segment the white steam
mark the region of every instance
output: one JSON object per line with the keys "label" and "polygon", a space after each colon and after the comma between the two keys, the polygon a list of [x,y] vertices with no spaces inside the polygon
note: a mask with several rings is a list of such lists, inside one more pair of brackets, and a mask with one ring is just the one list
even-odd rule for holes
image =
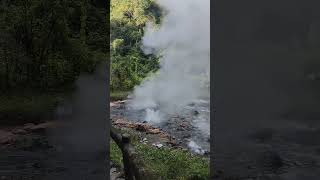
{"label": "white steam", "polygon": [[203,155],[205,152],[200,146],[193,141],[190,141],[188,144],[188,146],[192,152],[196,152],[195,153]]}
{"label": "white steam", "polygon": [[[133,100],[130,106],[136,109],[146,109],[147,121],[160,121],[161,114],[170,114],[178,112],[182,108],[196,100],[202,98],[209,98],[210,47],[210,0],[156,0],[156,2],[167,12],[159,28],[155,28],[151,23],[147,25],[143,41],[143,49],[145,53],[156,53],[161,56],[160,68],[159,72],[149,79],[145,81],[139,86],[136,87],[133,93]],[[152,113],[152,109],[158,109]]]}
{"label": "white steam", "polygon": [[153,123],[160,123],[161,121],[161,119],[162,115],[161,115],[159,110],[155,110],[148,108],[147,107],[146,112],[145,121]]}

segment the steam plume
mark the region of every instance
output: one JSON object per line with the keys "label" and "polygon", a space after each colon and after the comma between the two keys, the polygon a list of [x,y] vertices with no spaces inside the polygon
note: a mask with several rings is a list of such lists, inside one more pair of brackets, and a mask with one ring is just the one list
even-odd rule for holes
{"label": "steam plume", "polygon": [[145,34],[143,38],[143,49],[146,54],[155,53],[161,57],[160,64],[160,71],[149,79],[144,81],[141,85],[136,87],[133,93],[133,100],[130,106],[136,109],[140,109],[155,108],[162,113],[167,114],[175,113],[188,104],[200,98],[204,98],[209,99],[209,94],[210,50],[210,0],[157,0],[155,1],[167,12],[158,30],[153,24],[149,23],[146,27]]}

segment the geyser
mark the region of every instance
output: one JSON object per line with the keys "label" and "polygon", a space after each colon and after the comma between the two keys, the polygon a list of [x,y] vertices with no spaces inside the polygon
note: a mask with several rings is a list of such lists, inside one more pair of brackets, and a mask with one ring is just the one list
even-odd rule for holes
{"label": "geyser", "polygon": [[150,23],[146,27],[143,39],[143,49],[146,54],[154,53],[160,57],[160,68],[158,72],[135,88],[129,106],[134,109],[146,109],[146,120],[159,122],[162,116],[178,113],[189,104],[200,99],[209,99],[209,92],[210,55],[210,0],[156,0],[156,2],[166,13],[159,28]]}

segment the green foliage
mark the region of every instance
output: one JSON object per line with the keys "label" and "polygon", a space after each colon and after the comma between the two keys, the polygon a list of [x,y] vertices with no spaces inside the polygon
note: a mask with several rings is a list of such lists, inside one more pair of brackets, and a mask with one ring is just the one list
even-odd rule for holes
{"label": "green foliage", "polygon": [[120,21],[126,23],[131,23],[138,26],[142,25],[143,26],[149,19],[153,18],[149,11],[145,11],[152,5],[153,1],[151,0],[112,0],[111,7],[111,21]]}
{"label": "green foliage", "polygon": [[123,162],[122,153],[120,149],[115,142],[111,139],[110,142],[110,158],[117,167],[119,167],[123,168]]}
{"label": "green foliage", "polygon": [[112,49],[116,52],[123,49],[124,41],[123,39],[115,39],[112,43]]}
{"label": "green foliage", "polygon": [[0,77],[1,91],[19,91],[22,87],[36,91],[42,91],[47,92],[73,83],[82,71],[92,72],[97,62],[106,60],[108,52],[108,30],[106,20],[106,10],[100,7],[96,7],[93,1],[72,0],[68,1],[62,0],[27,0],[21,1],[16,0],[12,1],[5,1],[0,4],[0,65]]}
{"label": "green foliage", "polygon": [[42,120],[48,120],[51,116],[61,96],[56,93],[66,92],[68,88],[73,87],[75,81],[82,72],[93,72],[97,63],[107,60],[109,52],[109,30],[107,22],[107,10],[102,1],[98,0],[13,0],[3,0],[0,4],[0,91],[1,95],[0,100],[0,119],[2,123],[24,123]]}
{"label": "green foliage", "polygon": [[190,152],[177,149],[162,148],[160,149],[143,144],[136,145],[137,151],[142,158],[145,165],[149,171],[152,171],[158,175],[158,177],[163,177],[164,179],[171,180],[204,180],[209,179],[209,160],[192,154]]}
{"label": "green foliage", "polygon": [[130,92],[124,91],[114,91],[110,93],[110,99],[111,101],[124,100],[128,97],[129,93]]}
{"label": "green foliage", "polygon": [[152,55],[145,55],[141,49],[142,44],[141,40],[143,36],[145,24],[149,21],[159,22],[161,14],[160,8],[156,6],[153,0],[112,0],[111,3],[110,26],[111,32],[110,36],[111,40],[111,83],[110,83],[112,91],[125,91],[132,90],[134,86],[138,84],[151,72],[155,72],[159,67],[158,58]]}

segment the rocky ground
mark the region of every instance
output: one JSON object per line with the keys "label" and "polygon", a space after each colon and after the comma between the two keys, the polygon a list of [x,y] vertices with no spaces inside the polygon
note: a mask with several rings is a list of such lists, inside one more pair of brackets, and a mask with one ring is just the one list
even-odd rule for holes
{"label": "rocky ground", "polygon": [[[139,139],[140,143],[147,144],[160,148],[168,147],[175,148],[192,151],[188,145],[189,140],[192,135],[192,126],[191,122],[186,119],[182,118],[178,116],[173,117],[164,125],[162,127],[160,126],[153,125],[143,120],[142,115],[138,112],[128,112],[126,108],[126,100],[124,101],[115,101],[110,103],[111,111],[111,121],[113,126],[118,129],[128,132],[135,135]],[[110,177],[115,179],[113,180],[121,180],[123,177],[123,173],[119,173],[122,171],[113,166],[111,169],[112,176]],[[209,154],[199,147],[196,147],[194,153],[201,153],[207,157],[209,157]]]}
{"label": "rocky ground", "polygon": [[[209,156],[209,133],[207,132],[205,133],[200,129],[193,124],[193,118],[200,113],[196,111],[189,112],[186,116],[176,115],[171,116],[168,120],[160,124],[153,124],[143,120],[144,112],[140,111],[130,110],[126,107],[127,100],[123,101],[116,101],[110,103],[111,111],[111,120],[114,126],[120,128],[133,129],[139,133],[142,140],[145,138],[149,143],[162,146],[162,145],[166,146],[184,148],[189,150],[195,153],[204,155]],[[208,124],[203,125],[208,127]],[[197,145],[200,144],[201,146]]]}

